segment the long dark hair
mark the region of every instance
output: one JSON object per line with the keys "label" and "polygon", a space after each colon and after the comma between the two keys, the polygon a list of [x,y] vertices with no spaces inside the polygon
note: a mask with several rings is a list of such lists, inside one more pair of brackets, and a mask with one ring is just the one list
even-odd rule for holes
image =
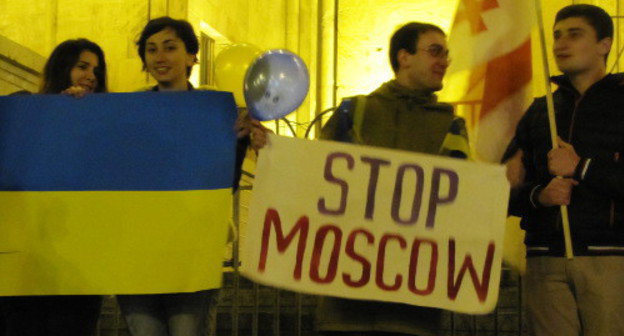
{"label": "long dark hair", "polygon": [[106,65],[104,54],[101,48],[95,43],[89,40],[82,38],[64,41],[56,47],[50,56],[44,68],[43,79],[39,93],[53,94],[60,93],[72,85],[70,75],[72,69],[78,61],[81,53],[84,51],[89,51],[94,53],[98,57],[99,65],[95,70],[95,76],[98,81],[94,92],[107,92]]}

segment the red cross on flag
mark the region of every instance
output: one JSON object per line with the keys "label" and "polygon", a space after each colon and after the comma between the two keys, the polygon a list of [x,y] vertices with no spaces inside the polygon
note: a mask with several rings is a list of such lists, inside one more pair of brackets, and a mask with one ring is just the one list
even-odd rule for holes
{"label": "red cross on flag", "polygon": [[472,145],[477,159],[493,162],[499,161],[515,130],[516,125],[530,102],[532,93],[530,84],[532,76],[531,59],[531,31],[534,20],[534,9],[531,1],[521,0],[460,0],[449,38],[449,47],[452,60],[441,99],[456,104],[457,113],[467,118]]}

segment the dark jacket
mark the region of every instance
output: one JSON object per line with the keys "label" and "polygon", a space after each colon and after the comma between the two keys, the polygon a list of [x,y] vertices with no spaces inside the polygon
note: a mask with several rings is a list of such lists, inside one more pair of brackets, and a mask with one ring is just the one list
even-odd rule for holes
{"label": "dark jacket", "polygon": [[[572,144],[580,158],[590,159],[584,178],[576,177],[581,183],[573,188],[571,202],[568,207],[571,235],[575,255],[624,255],[624,165],[620,157],[624,152],[624,75],[608,75],[589,88],[582,97],[564,75],[552,79],[559,86],[554,95],[554,100],[558,133],[561,138]],[[522,217],[521,225],[526,233],[527,256],[547,255],[564,256],[564,246],[560,211],[560,207],[542,207],[536,201],[538,193],[555,177],[548,173],[547,154],[552,147],[550,137],[546,101],[543,97],[535,100],[518,125],[515,136],[507,150],[506,157],[510,157],[518,148],[524,150],[523,163],[526,170],[525,184],[513,190],[510,202],[510,214]]]}

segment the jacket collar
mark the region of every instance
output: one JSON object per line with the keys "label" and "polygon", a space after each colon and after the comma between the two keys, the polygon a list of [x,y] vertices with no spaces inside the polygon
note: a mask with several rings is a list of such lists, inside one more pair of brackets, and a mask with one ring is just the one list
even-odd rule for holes
{"label": "jacket collar", "polygon": [[386,98],[395,99],[395,98],[404,99],[410,101],[410,103],[423,104],[433,104],[437,103],[437,96],[433,92],[422,90],[415,90],[409,89],[401,85],[396,81],[396,80],[392,80],[385,83],[377,89],[371,94],[378,95]]}
{"label": "jacket collar", "polygon": [[[601,88],[615,86],[620,86],[624,85],[624,73],[619,73],[617,74],[608,74],[588,88],[587,92],[595,90]],[[566,91],[574,93],[576,95],[580,95],[576,89],[572,84],[568,76],[564,75],[560,75],[558,76],[553,76],[550,78],[551,82],[556,84],[558,88]]]}
{"label": "jacket collar", "polygon": [[[194,91],[195,89],[191,83],[189,82],[187,82],[187,91]],[[159,89],[158,85],[154,85],[156,86],[152,87],[151,91],[158,92],[159,90]]]}

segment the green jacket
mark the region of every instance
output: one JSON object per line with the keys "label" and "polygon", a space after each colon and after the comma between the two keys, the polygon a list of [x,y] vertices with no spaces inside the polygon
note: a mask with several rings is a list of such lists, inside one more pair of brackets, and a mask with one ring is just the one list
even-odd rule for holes
{"label": "green jacket", "polygon": [[[394,80],[386,83],[367,96],[358,96],[345,99],[323,128],[320,138],[345,142],[462,158],[468,158],[470,152],[463,119],[454,116],[452,106],[437,102],[437,97],[432,93],[410,90],[401,86]],[[316,327],[319,331],[361,332],[366,335],[370,333],[383,332],[399,333],[408,335],[429,336],[437,335],[441,320],[441,311],[437,309],[386,302],[355,300],[330,297],[322,297],[317,308]]]}
{"label": "green jacket", "polygon": [[447,104],[437,102],[437,97],[432,93],[407,89],[398,84],[395,79],[386,83],[367,96],[358,96],[345,99],[323,128],[320,138],[346,142],[432,154],[444,155],[461,158],[468,158],[470,153],[464,119],[453,116],[453,107]]}

